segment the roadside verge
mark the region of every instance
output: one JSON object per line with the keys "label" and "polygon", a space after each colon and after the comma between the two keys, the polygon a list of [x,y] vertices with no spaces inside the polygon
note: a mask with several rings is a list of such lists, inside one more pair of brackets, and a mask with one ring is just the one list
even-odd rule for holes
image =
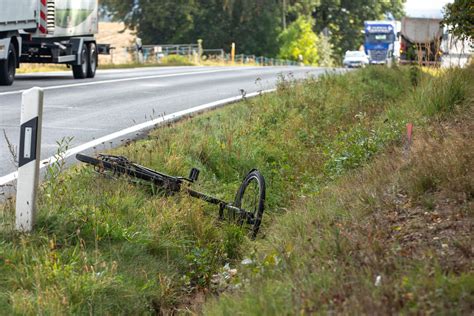
{"label": "roadside verge", "polygon": [[[244,175],[252,168],[258,168],[267,179],[267,210],[258,240],[252,243],[239,226],[217,220],[216,210],[182,195],[168,196],[154,192],[150,186],[134,184],[123,178],[113,179],[99,176],[89,167],[80,167],[64,172],[61,164],[55,163],[47,170],[48,180],[42,186],[37,231],[31,235],[16,235],[11,229],[13,206],[11,201],[1,205],[0,280],[0,304],[7,313],[31,314],[44,313],[130,313],[134,314],[202,311],[212,314],[286,314],[357,311],[366,312],[385,307],[392,312],[415,312],[429,309],[464,312],[472,291],[469,287],[472,274],[461,259],[452,270],[441,261],[442,256],[424,243],[414,252],[402,257],[409,244],[382,238],[396,236],[408,238],[410,232],[396,215],[395,224],[380,221],[393,213],[417,217],[419,208],[438,221],[430,206],[437,210],[439,200],[431,198],[454,183],[462,184],[455,190],[466,194],[454,211],[466,223],[473,218],[463,208],[473,200],[468,181],[458,181],[465,172],[457,167],[466,161],[459,152],[469,141],[459,142],[460,146],[442,147],[434,145],[427,153],[441,152],[440,148],[452,148],[447,159],[425,159],[416,142],[410,148],[405,139],[406,123],[414,123],[416,140],[440,122],[448,125],[472,114],[472,70],[451,70],[436,77],[406,68],[385,69],[376,67],[350,73],[344,76],[328,75],[301,82],[283,77],[277,91],[167,126],[163,125],[141,140],[113,151],[148,167],[174,175],[186,175],[191,167],[199,167],[202,175],[198,189],[231,201]],[[462,245],[456,255],[466,256],[465,234],[455,234],[446,243],[449,249]],[[399,176],[387,162],[408,161],[399,171],[409,170],[393,190],[391,180]],[[427,173],[433,169],[426,161],[451,172]],[[372,176],[357,178],[365,169]],[[446,161],[459,161],[447,169]],[[220,295],[203,307],[205,300]],[[456,176],[450,183],[450,173]]]}

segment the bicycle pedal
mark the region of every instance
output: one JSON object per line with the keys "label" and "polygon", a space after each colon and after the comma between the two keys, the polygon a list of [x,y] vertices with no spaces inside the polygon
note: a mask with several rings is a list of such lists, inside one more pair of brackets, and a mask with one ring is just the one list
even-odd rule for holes
{"label": "bicycle pedal", "polygon": [[200,170],[196,168],[192,168],[190,172],[189,179],[190,180],[192,181],[190,182],[196,182],[198,180],[200,172]]}

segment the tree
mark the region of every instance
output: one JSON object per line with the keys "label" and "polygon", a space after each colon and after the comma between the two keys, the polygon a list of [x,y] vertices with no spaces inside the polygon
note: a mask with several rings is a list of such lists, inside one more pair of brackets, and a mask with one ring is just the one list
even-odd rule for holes
{"label": "tree", "polygon": [[445,8],[445,12],[443,22],[443,24],[449,27],[453,35],[458,38],[462,40],[470,40],[474,39],[474,5],[472,0],[455,0],[454,3],[447,4]]}
{"label": "tree", "polygon": [[313,13],[316,8],[321,4],[321,0],[290,0],[288,1],[289,7],[287,11],[287,12],[289,16],[289,21],[294,21],[300,16],[305,16],[310,17]]}
{"label": "tree", "polygon": [[330,42],[330,38],[322,33],[320,33],[319,38],[319,40],[317,44],[317,49],[319,57],[318,65],[322,67],[331,67],[334,65],[333,60],[333,48],[331,43]]}
{"label": "tree", "polygon": [[[223,38],[220,42],[228,45],[219,47],[229,47],[231,42],[236,42],[238,51],[242,53],[271,56],[276,56],[279,50],[278,41],[278,37],[282,29],[280,16],[281,8],[277,5],[281,0],[233,0],[233,6],[229,9],[230,19],[226,35],[228,40],[226,42]],[[213,34],[208,34],[210,38]],[[200,1],[207,2],[205,0]]]}
{"label": "tree", "polygon": [[299,60],[301,55],[305,64],[313,65],[317,64],[319,59],[318,48],[318,38],[313,29],[313,21],[304,17],[300,17],[294,22],[281,34],[280,39],[281,45],[279,57],[281,58],[295,60]]}
{"label": "tree", "polygon": [[101,3],[106,6],[116,20],[121,20],[129,27],[138,31],[138,36],[142,38],[144,43],[148,44],[161,43],[177,43],[187,39],[186,34],[193,29],[193,17],[196,13],[196,8],[193,0],[173,0],[145,1],[123,0],[102,0]]}
{"label": "tree", "polygon": [[128,27],[136,28],[144,43],[151,44],[164,43],[194,43],[199,39],[203,39],[205,47],[214,48],[229,48],[232,42],[236,43],[239,52],[249,54],[263,54],[275,56],[278,52],[278,36],[281,31],[279,0],[149,0],[145,1],[123,0],[102,0],[102,4],[106,6],[115,18],[124,22]]}

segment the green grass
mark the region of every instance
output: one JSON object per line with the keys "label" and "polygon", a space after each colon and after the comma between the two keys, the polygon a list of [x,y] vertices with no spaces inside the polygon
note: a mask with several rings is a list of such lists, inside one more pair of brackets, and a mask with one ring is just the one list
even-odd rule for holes
{"label": "green grass", "polygon": [[[437,193],[446,191],[454,196],[469,191],[470,177],[457,181],[466,172],[438,172],[417,184],[418,174],[427,174],[426,165],[455,169],[471,157],[457,154],[466,144],[458,134],[454,134],[449,157],[411,161],[409,165],[397,166],[404,156],[395,149],[403,144],[405,124],[412,121],[420,131],[459,118],[472,104],[472,70],[453,70],[436,77],[421,73],[415,88],[408,69],[369,68],[342,76],[328,75],[300,83],[283,77],[276,92],[155,130],[145,140],[127,144],[115,151],[149,167],[175,175],[187,175],[191,167],[202,169],[198,189],[231,201],[244,175],[255,166],[265,175],[267,184],[267,209],[259,238],[255,242],[248,240],[246,231],[229,223],[217,221],[217,208],[181,195],[164,196],[146,185],[134,185],[125,179],[113,180],[101,177],[85,166],[63,172],[59,164],[48,171],[48,181],[43,183],[38,203],[39,215],[36,231],[29,236],[12,232],[14,205],[12,200],[0,206],[0,310],[6,314],[143,314],[184,312],[188,309],[200,310],[203,295],[222,294],[204,305],[204,311],[213,314],[290,314],[334,311],[343,312],[369,312],[379,309],[388,312],[421,312],[429,309],[467,311],[465,301],[472,297],[472,277],[465,265],[458,264],[456,271],[447,269],[436,253],[422,259],[399,257],[395,243],[384,242],[393,225],[397,233],[405,232],[405,225],[383,223],[384,214],[399,200],[386,199],[386,188],[401,187],[401,194],[422,205],[428,203],[435,210],[439,201]],[[459,249],[469,249],[464,238],[458,237]],[[373,286],[376,275],[382,275],[381,287]],[[440,153],[439,146],[435,141],[429,152]],[[253,260],[249,265],[239,264],[244,257]],[[464,218],[470,219],[473,215],[463,209]],[[453,190],[446,180],[459,185]],[[238,269],[230,274],[227,264]],[[473,200],[470,192],[463,201]],[[421,158],[422,149],[416,151]]]}

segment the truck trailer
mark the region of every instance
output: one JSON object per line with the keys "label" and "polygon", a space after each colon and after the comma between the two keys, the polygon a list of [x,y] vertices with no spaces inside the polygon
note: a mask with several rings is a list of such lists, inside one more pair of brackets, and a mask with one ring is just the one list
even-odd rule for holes
{"label": "truck trailer", "polygon": [[402,20],[401,36],[400,57],[400,63],[419,63],[425,65],[439,65],[443,54],[442,48],[443,38],[443,28],[441,25],[441,19],[404,17]]}
{"label": "truck trailer", "polygon": [[21,63],[42,63],[65,64],[72,68],[74,79],[94,78],[98,63],[98,47],[94,36],[98,31],[98,0],[0,0],[0,85],[11,85],[14,81],[15,74]]}

